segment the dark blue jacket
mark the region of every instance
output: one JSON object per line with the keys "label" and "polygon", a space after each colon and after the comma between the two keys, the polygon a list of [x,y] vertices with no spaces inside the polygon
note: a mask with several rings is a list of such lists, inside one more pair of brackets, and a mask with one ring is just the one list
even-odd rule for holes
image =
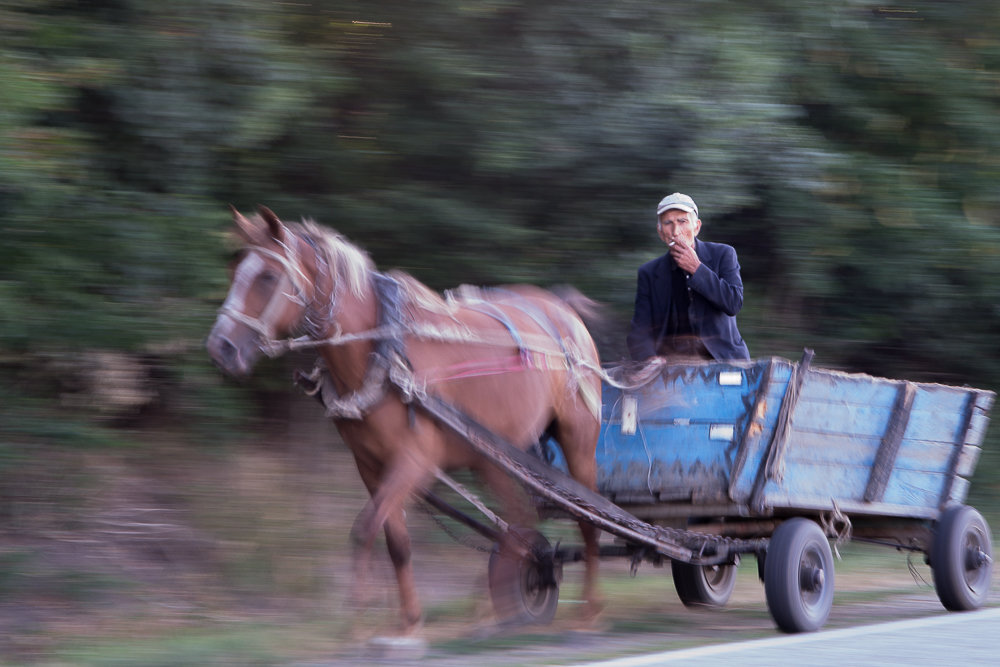
{"label": "dark blue jacket", "polygon": [[[691,301],[688,312],[691,327],[714,359],[721,360],[749,359],[748,349],[738,330],[735,317],[743,305],[743,287],[737,255],[732,247],[724,244],[705,242],[696,239],[695,250],[702,264],[688,279]],[[668,253],[639,267],[633,319],[627,341],[630,354],[634,360],[644,360],[656,355],[666,336],[667,321],[671,291],[673,260]]]}

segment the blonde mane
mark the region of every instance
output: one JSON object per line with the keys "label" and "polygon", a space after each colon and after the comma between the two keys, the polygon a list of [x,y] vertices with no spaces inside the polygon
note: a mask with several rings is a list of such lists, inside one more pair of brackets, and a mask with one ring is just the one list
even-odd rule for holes
{"label": "blonde mane", "polygon": [[401,284],[410,302],[415,308],[439,314],[454,314],[455,306],[444,299],[440,294],[410,275],[394,269],[388,274]]}
{"label": "blonde mane", "polygon": [[[310,219],[304,219],[298,224],[286,224],[293,233],[310,237],[322,247],[332,270],[340,282],[358,299],[366,298],[371,287],[370,274],[378,270],[368,254],[331,228],[321,225]],[[386,272],[401,285],[412,308],[450,316],[464,304],[470,301],[490,300],[493,296],[489,291],[470,285],[463,285],[442,295],[405,272],[398,270]]]}
{"label": "blonde mane", "polygon": [[375,271],[375,265],[367,254],[338,233],[311,220],[302,220],[301,230],[323,247],[333,272],[353,295],[359,299],[365,298],[370,287],[369,274]]}

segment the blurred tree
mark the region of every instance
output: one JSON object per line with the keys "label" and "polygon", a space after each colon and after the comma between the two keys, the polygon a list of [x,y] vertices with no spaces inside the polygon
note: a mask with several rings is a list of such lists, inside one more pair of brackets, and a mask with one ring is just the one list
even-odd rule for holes
{"label": "blurred tree", "polygon": [[[205,364],[184,364],[188,353],[204,358],[199,342],[225,287],[224,247],[217,231],[221,205],[212,200],[224,140],[245,142],[271,115],[267,105],[243,104],[251,96],[227,89],[224,84],[236,74],[265,86],[274,70],[269,57],[255,57],[252,25],[237,20],[238,3],[174,3],[167,7],[150,2],[53,2],[9,3],[3,8],[0,67],[8,100],[0,120],[0,224],[4,239],[0,253],[0,306],[5,314],[0,331],[0,361],[15,380],[7,383],[13,397],[24,399],[42,386],[55,393],[64,391],[67,379],[37,380],[38,376],[71,374],[88,366],[82,351],[101,348],[147,354],[167,354],[184,390],[204,393]],[[51,361],[72,355],[80,359],[80,369]],[[193,412],[202,412],[197,399],[183,403]],[[21,400],[4,403],[13,414],[20,409]]]}
{"label": "blurred tree", "polygon": [[[265,202],[284,217],[311,216],[341,231],[370,251],[381,267],[401,267],[439,289],[459,283],[571,283],[613,306],[618,325],[601,343],[607,361],[619,357],[637,265],[661,251],[653,233],[653,205],[664,193],[681,189],[702,205],[706,239],[731,242],[741,254],[747,291],[743,328],[754,355],[796,356],[803,345],[817,348],[821,363],[885,375],[997,384],[1000,366],[991,334],[998,326],[998,135],[999,17],[986,0],[945,4],[920,1],[899,9],[861,0],[844,3],[712,0],[682,5],[623,0],[607,6],[519,0],[317,1],[306,3],[123,0],[23,2],[0,6],[0,74],[7,99],[0,114],[0,358],[17,366],[25,352],[83,346],[143,351],[167,345],[191,350],[189,369],[201,365],[199,343],[225,290],[225,202],[245,208]],[[197,377],[199,392],[213,384]]]}
{"label": "blurred tree", "polygon": [[[985,3],[970,3],[957,12],[938,3],[917,3],[904,9],[864,4],[830,13],[802,14],[792,31],[799,70],[788,75],[788,97],[803,113],[798,123],[823,137],[822,151],[830,157],[818,195],[803,202],[811,208],[787,208],[771,220],[787,225],[787,280],[813,314],[810,334],[826,339],[822,346],[836,351],[840,364],[883,374],[994,381],[1000,368],[988,331],[997,327],[996,302],[1000,265],[995,261],[1000,242],[996,182],[999,132],[988,118],[998,110],[996,44],[991,36],[998,16]],[[798,212],[811,209],[809,225],[800,225]]]}

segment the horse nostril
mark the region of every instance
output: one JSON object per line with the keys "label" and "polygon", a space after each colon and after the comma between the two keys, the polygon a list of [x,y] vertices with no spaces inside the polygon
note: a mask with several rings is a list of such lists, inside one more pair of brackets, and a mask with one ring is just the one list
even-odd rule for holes
{"label": "horse nostril", "polygon": [[238,351],[235,345],[232,344],[229,340],[224,338],[219,342],[219,353],[223,361],[229,365],[238,357]]}
{"label": "horse nostril", "polygon": [[210,354],[219,365],[228,368],[232,368],[239,359],[239,353],[238,349],[229,339],[224,336],[215,336],[209,342],[208,346]]}

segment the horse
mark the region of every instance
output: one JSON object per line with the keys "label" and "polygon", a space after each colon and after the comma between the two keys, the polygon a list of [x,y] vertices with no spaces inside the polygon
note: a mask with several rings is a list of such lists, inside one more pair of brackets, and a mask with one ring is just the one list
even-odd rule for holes
{"label": "horse", "polygon": [[[398,585],[402,636],[418,630],[423,619],[411,564],[411,547],[404,516],[410,499],[428,489],[438,471],[473,469],[519,522],[525,520],[526,507],[513,502],[518,486],[505,472],[432,417],[414,406],[398,379],[441,399],[516,447],[526,450],[550,433],[562,448],[570,475],[593,491],[597,485],[595,452],[600,426],[600,380],[597,348],[571,299],[531,285],[489,288],[464,287],[441,295],[404,272],[380,273],[364,251],[333,230],[309,220],[287,224],[264,206],[248,217],[231,207],[237,234],[245,244],[235,261],[230,288],[205,345],[210,356],[226,374],[246,377],[264,354],[274,356],[296,345],[316,347],[328,387],[328,413],[351,452],[371,500],[355,525],[360,547],[355,556],[355,594],[363,588],[377,533],[383,531]],[[580,520],[584,549],[584,615],[592,618],[601,609],[596,590],[599,529]]]}

